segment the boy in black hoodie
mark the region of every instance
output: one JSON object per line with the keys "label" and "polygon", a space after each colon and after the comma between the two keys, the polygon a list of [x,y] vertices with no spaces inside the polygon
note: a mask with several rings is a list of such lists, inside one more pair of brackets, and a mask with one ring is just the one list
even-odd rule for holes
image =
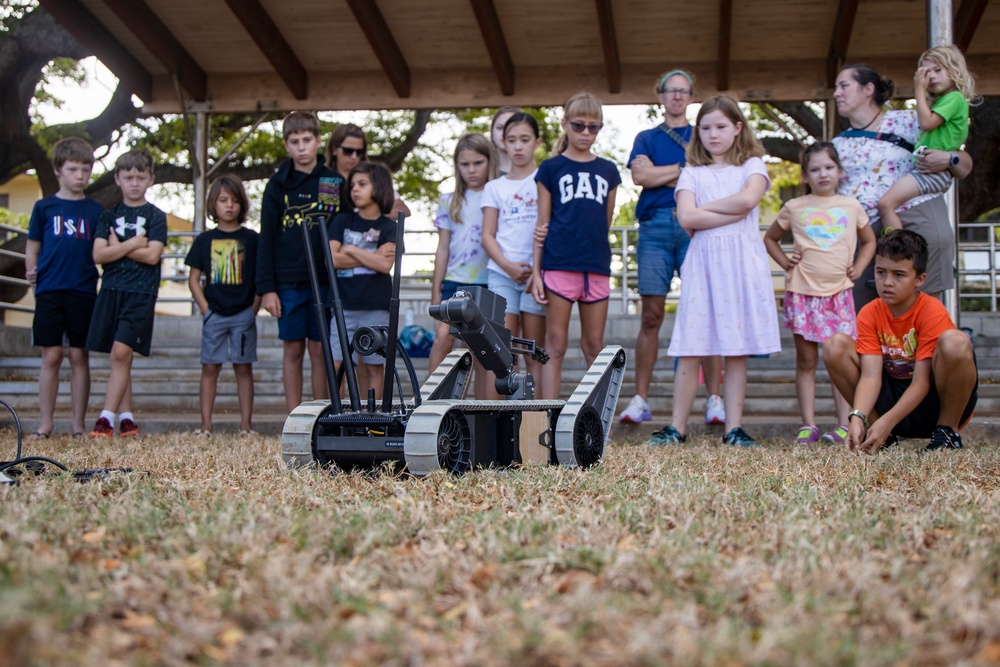
{"label": "boy in black hoodie", "polygon": [[322,353],[321,338],[310,287],[301,228],[302,223],[309,229],[324,300],[328,289],[319,224],[333,217],[339,210],[344,179],[325,165],[325,159],[317,154],[320,146],[318,121],[313,114],[295,111],[283,120],[283,137],[290,159],[282,163],[265,188],[261,210],[261,225],[256,272],[256,282],[263,308],[279,319],[279,337],[283,342],[283,381],[288,411],[301,404],[303,359],[308,341],[313,395],[314,399],[330,398]]}

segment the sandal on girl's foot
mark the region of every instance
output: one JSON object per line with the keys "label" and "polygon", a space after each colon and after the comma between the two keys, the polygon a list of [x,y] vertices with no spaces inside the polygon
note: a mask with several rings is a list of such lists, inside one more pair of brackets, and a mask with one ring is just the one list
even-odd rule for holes
{"label": "sandal on girl's foot", "polygon": [[824,441],[836,445],[841,445],[845,444],[848,433],[848,425],[841,425],[824,434],[821,438]]}
{"label": "sandal on girl's foot", "polygon": [[46,440],[50,438],[52,432],[48,433],[37,431],[28,436],[27,441],[33,441]]}
{"label": "sandal on girl's foot", "polygon": [[203,429],[199,428],[192,432],[193,435],[199,437],[209,438],[213,435],[211,430]]}
{"label": "sandal on girl's foot", "polygon": [[240,429],[238,432],[239,436],[246,438],[254,437],[260,434],[251,428],[252,429]]}
{"label": "sandal on girl's foot", "polygon": [[804,446],[816,444],[819,439],[819,429],[814,425],[804,424],[799,430],[794,441],[794,445],[802,445]]}

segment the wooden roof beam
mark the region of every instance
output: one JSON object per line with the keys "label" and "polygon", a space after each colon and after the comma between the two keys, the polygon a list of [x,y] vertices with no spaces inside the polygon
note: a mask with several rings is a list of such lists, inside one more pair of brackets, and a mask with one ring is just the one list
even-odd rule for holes
{"label": "wooden roof beam", "polygon": [[609,92],[614,95],[621,92],[622,85],[621,68],[616,36],[612,4],[612,0],[596,0],[598,23],[607,75]]}
{"label": "wooden roof beam", "polygon": [[406,98],[410,96],[410,70],[375,0],[346,0],[350,8],[390,81],[399,97]]}
{"label": "wooden roof beam", "polygon": [[157,16],[143,0],[103,0],[110,9],[170,73],[177,76],[181,86],[194,100],[201,102],[207,99],[207,77],[205,72]]}
{"label": "wooden roof beam", "polygon": [[717,90],[722,91],[728,90],[730,86],[731,31],[732,25],[732,0],[720,0],[720,7],[717,63]]}
{"label": "wooden roof beam", "polygon": [[859,0],[840,0],[831,37],[827,60],[827,87],[832,89],[835,85],[837,75],[844,64],[856,16]]}
{"label": "wooden roof beam", "polygon": [[471,5],[500,86],[501,92],[505,95],[513,95],[515,90],[515,78],[514,67],[493,0],[470,0]]}
{"label": "wooden roof beam", "polygon": [[89,10],[76,0],[40,0],[40,4],[82,45],[97,56],[120,79],[127,89],[144,101],[150,101],[152,97],[152,74],[128,52],[117,39]]}
{"label": "wooden roof beam", "polygon": [[967,51],[988,4],[988,0],[964,0],[958,10],[954,22],[954,44],[960,48],[963,53]]}
{"label": "wooden roof beam", "polygon": [[303,100],[308,97],[308,75],[306,69],[296,55],[272,19],[258,0],[226,0],[227,5],[274,68],[277,73],[296,99]]}

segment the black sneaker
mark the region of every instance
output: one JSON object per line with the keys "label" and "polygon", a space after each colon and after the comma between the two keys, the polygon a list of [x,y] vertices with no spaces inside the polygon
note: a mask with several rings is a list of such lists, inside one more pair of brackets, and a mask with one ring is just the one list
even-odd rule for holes
{"label": "black sneaker", "polygon": [[933,431],[925,451],[935,451],[941,449],[959,449],[963,448],[961,436],[950,427],[943,425],[937,425]]}
{"label": "black sneaker", "polygon": [[724,444],[743,447],[757,447],[760,445],[740,427],[735,427],[725,435],[723,439]]}
{"label": "black sneaker", "polygon": [[899,444],[899,439],[895,434],[890,434],[883,443],[880,450],[884,450],[895,446]]}

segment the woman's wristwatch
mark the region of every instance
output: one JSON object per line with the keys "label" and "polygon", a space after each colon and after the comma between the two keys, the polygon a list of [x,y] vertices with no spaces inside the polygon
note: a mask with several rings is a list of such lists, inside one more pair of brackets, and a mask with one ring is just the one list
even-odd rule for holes
{"label": "woman's wristwatch", "polygon": [[959,166],[960,162],[960,158],[958,154],[954,152],[950,152],[949,155],[950,156],[949,163],[949,167],[955,167]]}
{"label": "woman's wristwatch", "polygon": [[869,421],[867,415],[859,410],[854,409],[849,412],[848,417],[848,422],[852,417],[856,417],[860,418],[866,430],[869,428]]}

